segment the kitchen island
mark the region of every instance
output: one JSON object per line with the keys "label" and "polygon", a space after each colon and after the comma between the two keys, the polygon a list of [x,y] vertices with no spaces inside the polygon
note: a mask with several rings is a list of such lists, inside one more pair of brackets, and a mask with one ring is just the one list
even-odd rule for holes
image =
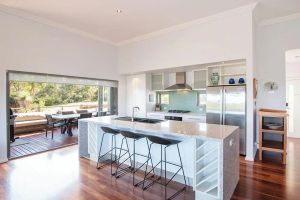
{"label": "kitchen island", "polygon": [[[225,200],[230,199],[239,180],[239,128],[234,126],[217,125],[211,124],[191,122],[167,121],[153,124],[147,123],[116,120],[116,116],[101,117],[79,120],[79,155],[97,162],[100,143],[102,136],[101,126],[105,126],[117,129],[134,131],[146,135],[150,135],[179,140],[183,141],[179,144],[182,157],[185,174],[188,179],[188,185],[192,186],[196,194],[196,199],[207,199],[205,200],[216,199]],[[147,154],[147,150],[146,141],[139,141],[136,145],[136,151],[140,153]],[[168,161],[173,162],[178,162],[177,156],[171,156],[176,154],[176,148],[168,150]],[[156,148],[151,151],[152,157],[154,163],[158,162],[160,155],[160,149]],[[108,136],[104,139],[103,153],[110,149],[111,142]],[[176,173],[176,168],[168,167],[168,174]],[[182,182],[182,173],[175,177],[176,181]],[[120,146],[121,136],[117,136],[117,145]],[[145,162],[142,160],[137,160],[137,164]]]}

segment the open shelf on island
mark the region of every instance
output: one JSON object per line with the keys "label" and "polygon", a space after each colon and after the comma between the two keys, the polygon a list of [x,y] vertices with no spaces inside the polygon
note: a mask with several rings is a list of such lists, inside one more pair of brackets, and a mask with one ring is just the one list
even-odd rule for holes
{"label": "open shelf on island", "polygon": [[218,187],[215,187],[213,188],[209,191],[206,193],[213,196],[217,196],[218,194]]}
{"label": "open shelf on island", "polygon": [[206,193],[214,189],[215,187],[216,189],[218,185],[218,181],[217,178],[214,179],[210,181],[207,181],[201,184],[197,185],[196,189],[199,191],[205,192]]}
{"label": "open shelf on island", "polygon": [[196,143],[196,150],[195,155],[196,153],[195,172],[195,187],[197,192],[200,192],[214,199],[219,199],[219,180],[220,182],[219,173],[219,164],[220,160],[218,143],[214,141],[203,141],[197,138]]}

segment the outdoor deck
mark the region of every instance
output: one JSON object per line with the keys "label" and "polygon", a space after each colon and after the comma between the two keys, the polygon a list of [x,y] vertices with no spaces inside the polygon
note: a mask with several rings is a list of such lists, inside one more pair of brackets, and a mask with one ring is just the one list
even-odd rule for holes
{"label": "outdoor deck", "polygon": [[48,131],[48,137],[45,136],[45,132],[39,132],[28,134],[22,136],[13,143],[11,143],[10,150],[10,159],[12,159],[26,156],[34,154],[51,150],[68,146],[76,144],[78,144],[78,132],[77,128],[72,128],[73,136],[71,137],[67,135],[69,134],[61,134],[60,129],[56,129],[54,133],[54,137],[52,141],[51,136],[51,131]]}

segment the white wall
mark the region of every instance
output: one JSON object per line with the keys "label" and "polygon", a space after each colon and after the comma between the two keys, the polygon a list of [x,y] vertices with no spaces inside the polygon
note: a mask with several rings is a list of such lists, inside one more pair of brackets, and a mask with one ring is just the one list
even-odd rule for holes
{"label": "white wall", "polygon": [[178,30],[174,30],[146,39],[128,44],[123,45],[118,47],[119,55],[118,53],[119,72],[122,74],[142,72],[155,69],[159,69],[199,64],[227,60],[231,60],[243,58],[248,58],[251,53],[252,31],[252,6],[248,7],[244,7],[206,18],[187,26],[179,27]]}
{"label": "white wall", "polygon": [[243,7],[205,18],[191,23],[167,30],[161,31],[157,34],[152,34],[148,37],[146,36],[141,40],[119,46],[118,51],[118,65],[120,74],[129,74],[158,69],[163,69],[175,67],[229,60],[242,59],[247,59],[247,114],[247,159],[253,160],[253,140],[254,136],[253,121],[253,89],[252,85],[253,73],[253,61],[254,55],[253,42],[253,24],[252,13],[254,5]]}
{"label": "white wall", "polygon": [[0,89],[1,96],[0,101],[0,162],[7,160],[6,153],[6,129],[5,125],[6,119],[6,70],[14,70],[36,72],[88,77],[118,80],[116,65],[116,47],[76,35],[50,26],[44,25],[15,16],[0,12],[0,25],[1,29],[0,34]]}
{"label": "white wall", "polygon": [[[293,20],[287,21],[275,24],[263,26],[258,27],[256,45],[258,69],[258,81],[259,85],[258,94],[257,104],[258,108],[266,108],[281,109],[285,109],[285,105],[286,87],[285,88],[286,81],[285,74],[286,76],[285,65],[285,53],[287,50],[296,49],[300,48],[300,19],[295,19]],[[265,91],[263,85],[266,81],[274,81],[278,83],[279,87],[278,91],[276,91],[273,95]]]}

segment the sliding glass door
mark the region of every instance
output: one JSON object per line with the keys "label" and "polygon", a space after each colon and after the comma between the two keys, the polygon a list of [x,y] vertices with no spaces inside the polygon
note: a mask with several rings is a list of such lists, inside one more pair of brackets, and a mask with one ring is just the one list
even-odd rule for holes
{"label": "sliding glass door", "polygon": [[[44,133],[46,114],[57,115],[71,112],[74,113],[91,113],[95,116],[99,116],[114,115],[118,114],[118,82],[116,81],[92,79],[86,78],[33,73],[19,72],[11,71],[7,73],[7,88],[8,92],[7,97],[8,119],[14,115],[14,122],[9,122],[8,133],[9,139],[13,133],[13,138],[18,136],[23,137],[34,133],[34,131],[38,133]],[[10,145],[8,145],[8,153],[10,149]],[[14,139],[10,141],[14,143]]]}
{"label": "sliding glass door", "polygon": [[116,87],[110,87],[100,86],[99,89],[99,116],[110,115],[114,115],[118,114],[118,88]]}

